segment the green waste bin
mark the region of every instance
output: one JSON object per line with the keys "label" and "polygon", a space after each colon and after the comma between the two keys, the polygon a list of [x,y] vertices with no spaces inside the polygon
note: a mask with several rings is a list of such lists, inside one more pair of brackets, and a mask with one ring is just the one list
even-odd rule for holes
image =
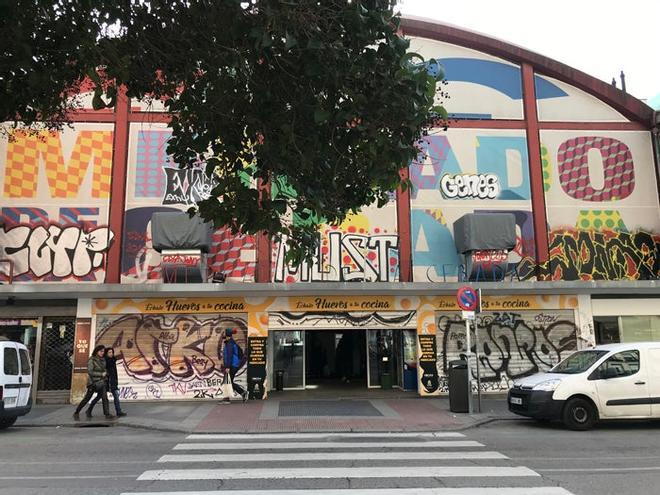
{"label": "green waste bin", "polygon": [[392,387],[392,377],[390,373],[386,372],[382,373],[380,378],[381,388],[384,389],[391,389]]}

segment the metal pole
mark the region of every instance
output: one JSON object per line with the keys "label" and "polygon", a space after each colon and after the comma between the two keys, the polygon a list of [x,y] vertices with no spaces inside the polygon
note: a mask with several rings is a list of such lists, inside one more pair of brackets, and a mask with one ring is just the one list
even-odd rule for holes
{"label": "metal pole", "polygon": [[475,329],[475,352],[476,366],[477,382],[478,412],[481,413],[481,386],[480,373],[479,350],[479,337],[478,324],[476,318],[474,323]]}
{"label": "metal pole", "polygon": [[472,388],[471,390],[472,383],[471,368],[470,361],[471,347],[470,326],[469,319],[465,319],[466,329],[467,356],[467,365],[468,387],[468,413],[473,415],[473,411]]}

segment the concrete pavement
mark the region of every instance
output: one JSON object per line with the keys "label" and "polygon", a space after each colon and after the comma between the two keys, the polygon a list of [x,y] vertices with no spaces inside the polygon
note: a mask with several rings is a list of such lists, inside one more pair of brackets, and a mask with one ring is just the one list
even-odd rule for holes
{"label": "concrete pavement", "polygon": [[498,419],[511,419],[515,418],[507,411],[505,398],[501,396],[483,398],[482,413],[470,415],[450,412],[448,398],[409,398],[387,397],[297,400],[290,395],[275,396],[265,401],[250,401],[243,403],[224,404],[216,402],[125,402],[121,405],[128,415],[113,421],[107,421],[103,417],[100,405],[95,408],[95,416],[89,421],[82,412],[80,421],[75,421],[72,416],[74,406],[36,405],[30,413],[17,421],[17,426],[28,427],[64,427],[121,426],[187,433],[311,432],[386,431],[459,431]]}

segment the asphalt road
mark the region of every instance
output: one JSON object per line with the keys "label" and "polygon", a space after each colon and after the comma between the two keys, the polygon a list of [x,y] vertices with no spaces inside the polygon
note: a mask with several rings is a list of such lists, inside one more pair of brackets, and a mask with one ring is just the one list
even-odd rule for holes
{"label": "asphalt road", "polygon": [[189,437],[183,434],[120,427],[102,428],[13,428],[0,432],[0,495],[19,494],[117,494],[187,492],[198,494],[234,490],[233,495],[281,495],[277,490],[295,489],[301,495],[377,494],[384,495],[554,495],[658,494],[660,485],[660,423],[620,423],[605,425],[586,433],[569,432],[557,426],[523,420],[496,422],[460,433],[333,435],[298,434],[239,437],[203,435]]}

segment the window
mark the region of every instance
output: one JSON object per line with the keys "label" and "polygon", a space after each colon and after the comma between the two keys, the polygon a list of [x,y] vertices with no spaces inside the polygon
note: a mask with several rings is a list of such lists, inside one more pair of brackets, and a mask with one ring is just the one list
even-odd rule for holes
{"label": "window", "polygon": [[11,347],[4,347],[4,375],[11,375],[15,376],[19,374],[19,366],[18,355],[15,348]]}
{"label": "window", "polygon": [[31,374],[31,371],[30,358],[27,351],[24,349],[19,349],[20,358],[21,364],[21,374],[25,376]]}
{"label": "window", "polygon": [[633,342],[656,341],[660,341],[660,316],[620,316],[621,326],[621,334],[623,342]]}
{"label": "window", "polygon": [[607,351],[597,350],[587,350],[583,351],[579,351],[574,353],[550,370],[551,373],[573,374],[577,374],[585,372],[601,358],[607,354]]}
{"label": "window", "polygon": [[640,363],[639,352],[634,350],[617,353],[601,364],[597,369],[595,375],[600,378],[608,377],[609,378],[615,378],[629,376],[636,374],[640,368]]}

